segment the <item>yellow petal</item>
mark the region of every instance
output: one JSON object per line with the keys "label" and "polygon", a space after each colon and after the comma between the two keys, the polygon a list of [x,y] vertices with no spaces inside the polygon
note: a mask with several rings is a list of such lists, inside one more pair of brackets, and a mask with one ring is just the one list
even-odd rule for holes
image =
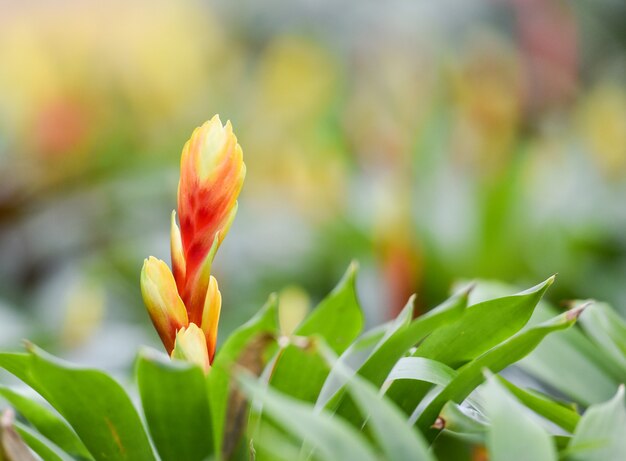
{"label": "yellow petal", "polygon": [[184,327],[176,334],[175,346],[171,354],[171,358],[182,360],[199,365],[206,374],[210,368],[210,364],[206,341],[203,331],[195,323],[190,323],[188,327]]}
{"label": "yellow petal", "polygon": [[185,306],[178,293],[174,278],[166,263],[151,256],[144,263],[141,274],[141,290],[144,302],[153,323],[168,353],[173,349],[177,331],[189,323]]}
{"label": "yellow petal", "polygon": [[172,210],[171,219],[171,234],[170,245],[173,273],[179,292],[182,292],[184,287],[186,271],[185,262],[180,230],[176,222],[176,212]]}
{"label": "yellow petal", "polygon": [[212,363],[216,346],[218,327],[222,301],[221,294],[218,288],[217,280],[212,276],[210,276],[202,317],[201,327],[206,337],[207,347],[209,353],[209,357]]}

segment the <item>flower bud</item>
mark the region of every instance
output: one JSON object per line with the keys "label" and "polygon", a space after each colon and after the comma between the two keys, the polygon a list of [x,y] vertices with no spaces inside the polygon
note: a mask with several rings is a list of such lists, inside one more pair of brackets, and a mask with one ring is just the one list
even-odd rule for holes
{"label": "flower bud", "polygon": [[210,368],[210,361],[205,336],[202,330],[195,323],[190,323],[188,327],[184,327],[177,332],[175,342],[175,346],[171,354],[171,358],[187,361],[199,365],[206,374]]}
{"label": "flower bud", "polygon": [[[201,324],[206,293],[209,284],[210,266],[215,252],[228,231],[236,212],[237,206],[236,201],[242,186],[246,171],[242,151],[233,132],[229,121],[223,126],[217,115],[196,130],[184,147],[181,160],[181,173],[178,191],[178,209],[182,250],[185,265],[184,284],[177,279],[179,290],[188,310],[190,322]],[[175,273],[180,272],[175,267]],[[177,256],[177,260],[183,259]]]}
{"label": "flower bud", "polygon": [[141,290],[144,302],[154,325],[169,354],[174,347],[176,332],[188,323],[188,317],[185,306],[178,293],[174,278],[166,263],[153,257],[144,260],[141,276]]}

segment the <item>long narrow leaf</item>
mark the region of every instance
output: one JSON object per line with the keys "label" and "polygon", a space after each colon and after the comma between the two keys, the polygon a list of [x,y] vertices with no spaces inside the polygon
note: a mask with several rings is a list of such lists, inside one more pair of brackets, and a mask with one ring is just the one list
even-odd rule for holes
{"label": "long narrow leaf", "polygon": [[574,408],[568,407],[542,395],[536,392],[522,389],[509,382],[500,376],[496,376],[496,379],[512,394],[522,403],[541,416],[556,424],[567,431],[573,433],[581,417]]}
{"label": "long narrow leaf", "polygon": [[312,405],[282,394],[270,388],[266,388],[248,376],[240,375],[239,381],[244,391],[250,399],[261,402],[263,406],[263,413],[269,416],[287,432],[312,445],[315,450],[315,459],[330,461],[346,460],[377,461],[377,457],[375,453],[370,447],[364,436],[339,418],[335,418],[324,410],[317,413]]}
{"label": "long narrow leaf", "polygon": [[461,369],[455,379],[450,382],[427,406],[417,420],[417,424],[421,431],[432,437],[436,436],[437,430],[431,428],[443,406],[449,401],[460,403],[484,380],[482,369],[488,369],[495,373],[500,371],[509,365],[516,362],[528,354],[549,334],[556,331],[568,328],[574,324],[578,316],[582,311],[582,307],[567,312],[549,321],[523,331],[517,334],[501,344],[486,352]]}
{"label": "long narrow leaf", "polygon": [[[456,321],[433,332],[417,349],[414,355],[439,361],[453,368],[457,368],[499,344],[520,330],[529,320],[537,304],[547,289],[555,281],[553,276],[544,282],[519,294],[485,301],[467,308],[463,316]],[[430,385],[415,381],[404,380],[395,382],[387,393],[407,414],[411,414],[430,388]]]}
{"label": "long narrow leaf", "polygon": [[567,450],[567,461],[622,461],[626,452],[626,403],[624,399],[624,386],[621,385],[616,394],[610,401],[592,406],[585,412],[578,425]]}
{"label": "long narrow leaf", "polygon": [[[450,298],[440,305],[406,325],[402,324],[382,343],[378,347],[358,370],[357,373],[377,387],[381,387],[391,370],[399,359],[407,353],[409,349],[417,344],[435,330],[454,321],[460,317],[467,305],[468,290],[464,290]],[[362,421],[360,414],[349,396],[344,398],[346,392],[340,391],[326,404],[327,408],[336,408],[336,413],[352,423],[358,427]]]}
{"label": "long narrow leaf", "polygon": [[556,461],[557,457],[554,443],[548,433],[529,416],[529,411],[522,405],[496,380],[494,376],[490,376],[487,380],[485,391],[485,406],[490,422],[487,438],[487,444],[489,451],[489,460],[494,461],[525,461],[529,460]]}
{"label": "long narrow leaf", "polygon": [[381,448],[387,459],[396,461],[434,461],[434,457],[428,450],[428,445],[421,434],[408,424],[405,415],[389,400],[385,397],[380,395],[375,387],[358,375],[354,375],[347,383],[350,392],[361,412],[367,421],[367,426],[371,428],[377,443]]}

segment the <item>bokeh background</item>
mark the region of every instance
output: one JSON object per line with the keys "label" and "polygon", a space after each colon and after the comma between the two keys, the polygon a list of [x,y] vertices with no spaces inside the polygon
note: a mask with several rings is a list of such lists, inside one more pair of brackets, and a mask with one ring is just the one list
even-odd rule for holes
{"label": "bokeh background", "polygon": [[443,300],[456,279],[490,278],[529,287],[558,272],[550,300],[597,297],[626,312],[626,4],[619,0],[500,0],[389,1],[357,0],[176,1],[154,0],[0,2],[0,347],[20,348],[23,337],[67,358],[113,369],[129,368],[140,344],[159,345],[139,296],[139,272],[144,258],[151,254],[169,261],[169,215],[175,206],[180,150],[193,129],[215,113],[233,122],[249,168],[237,218],[213,265],[223,293],[221,338],[252,314],[274,290],[295,310],[312,306],[332,288],[353,258],[360,262],[359,291],[371,325],[391,317],[415,291],[422,311]]}

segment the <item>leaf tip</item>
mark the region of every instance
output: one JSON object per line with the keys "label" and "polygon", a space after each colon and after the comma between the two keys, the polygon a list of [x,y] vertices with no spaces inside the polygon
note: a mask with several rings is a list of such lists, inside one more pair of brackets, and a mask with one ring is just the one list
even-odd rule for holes
{"label": "leaf tip", "polygon": [[524,295],[537,296],[542,297],[548,289],[554,282],[556,278],[556,273],[548,278],[544,281],[530,288],[518,293],[518,295]]}
{"label": "leaf tip", "polygon": [[266,302],[266,304],[273,304],[277,302],[278,300],[278,296],[277,292],[273,292],[271,293],[270,293]]}
{"label": "leaf tip", "polygon": [[35,354],[37,351],[37,346],[29,340],[24,338],[23,343],[25,349],[28,353]]}
{"label": "leaf tip", "polygon": [[350,280],[354,280],[359,270],[359,264],[357,260],[352,260],[350,263],[346,272],[346,278]]}
{"label": "leaf tip", "polygon": [[442,430],[445,428],[446,424],[446,421],[441,415],[437,417],[437,418],[431,427],[433,429],[438,430]]}
{"label": "leaf tip", "polygon": [[340,290],[347,286],[356,289],[356,277],[359,269],[359,265],[356,260],[352,260],[340,281],[335,287],[333,292],[341,291]]}
{"label": "leaf tip", "polygon": [[591,305],[593,304],[593,301],[588,301],[566,312],[565,316],[567,321],[575,321],[579,318],[583,311]]}
{"label": "leaf tip", "polygon": [[473,281],[466,285],[461,291],[461,295],[467,297],[468,297],[475,288],[477,286],[477,282]]}

